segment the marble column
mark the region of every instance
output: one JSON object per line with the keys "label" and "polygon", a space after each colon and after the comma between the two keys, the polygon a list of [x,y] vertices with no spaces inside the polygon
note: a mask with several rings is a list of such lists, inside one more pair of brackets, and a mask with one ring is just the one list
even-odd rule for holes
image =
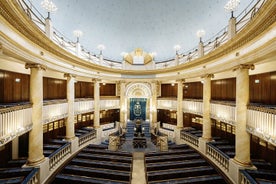
{"label": "marble column", "polygon": [[178,80],[177,83],[177,89],[178,87],[177,94],[177,128],[181,129],[182,127],[183,129],[183,106],[182,108],[183,100],[183,84],[184,80]]}
{"label": "marble column", "polygon": [[19,155],[19,137],[15,137],[12,141],[12,159],[18,159]]}
{"label": "marble column", "polygon": [[204,82],[203,85],[203,131],[202,138],[206,140],[211,140],[211,125],[210,112],[210,108],[211,90],[211,78],[215,75],[211,74],[208,74],[202,77]]}
{"label": "marble column", "polygon": [[228,23],[228,38],[229,40],[233,38],[235,36],[236,32],[236,18],[235,17],[231,17]]}
{"label": "marble column", "polygon": [[27,69],[31,68],[30,77],[30,101],[32,105],[32,122],[33,124],[32,129],[29,133],[29,141],[28,160],[27,164],[32,166],[37,165],[38,165],[43,162],[45,158],[43,154],[43,118],[42,114],[43,102],[43,70],[46,70],[46,67],[40,64],[26,64],[25,68]]}
{"label": "marble column", "polygon": [[100,80],[96,79],[93,80],[94,84],[94,126],[95,128],[99,128],[100,126]]}
{"label": "marble column", "polygon": [[203,56],[204,56],[204,46],[202,41],[200,40],[198,47],[198,56],[199,58]]}
{"label": "marble column", "polygon": [[179,55],[177,53],[175,56],[175,66],[178,66],[179,64]]}
{"label": "marble column", "polygon": [[126,85],[125,81],[120,81],[119,85],[120,85],[119,87],[120,91],[119,89],[120,101],[120,121],[123,125],[124,128],[126,125],[126,121],[125,117],[126,111],[126,105],[125,101],[126,103],[125,96],[125,89]]}
{"label": "marble column", "polygon": [[67,93],[68,111],[68,116],[66,119],[66,139],[73,139],[75,136],[74,113],[74,106],[75,90],[74,86],[75,82],[75,76],[74,76],[71,74],[65,73],[67,74],[63,74],[65,75],[63,76],[67,78]]}
{"label": "marble column", "polygon": [[151,83],[152,91],[152,95],[151,102],[152,102],[150,107],[151,109],[151,117],[152,115],[151,126],[152,126],[157,123],[157,86],[156,81],[154,81]]}
{"label": "marble column", "polygon": [[250,165],[250,136],[248,132],[246,131],[247,113],[247,106],[249,102],[249,69],[254,69],[254,65],[241,65],[234,69],[236,72],[236,126],[235,130],[236,134],[235,149],[235,154],[234,160],[239,163],[237,164],[244,165]]}
{"label": "marble column", "polygon": [[46,18],[45,21],[45,32],[48,38],[53,39],[53,29],[52,22],[50,18]]}

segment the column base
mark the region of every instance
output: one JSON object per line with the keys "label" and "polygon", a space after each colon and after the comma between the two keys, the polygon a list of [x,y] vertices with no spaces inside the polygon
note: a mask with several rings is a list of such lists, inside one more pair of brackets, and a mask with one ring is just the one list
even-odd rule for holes
{"label": "column base", "polygon": [[234,183],[240,183],[240,175],[239,171],[242,169],[256,169],[256,167],[252,165],[241,165],[241,163],[236,161],[235,159],[230,159],[229,162],[229,172],[228,170],[229,177],[232,181]]}
{"label": "column base", "polygon": [[175,137],[175,142],[177,145],[182,144],[184,144],[183,140],[181,140],[180,135],[180,133],[183,127],[176,127],[175,131],[174,129]]}
{"label": "column base", "polygon": [[43,160],[39,161],[41,162],[39,163],[36,162],[36,165],[32,165],[28,164],[28,163],[23,166],[23,168],[26,167],[24,168],[28,167],[32,167],[39,168],[39,179],[38,183],[44,183],[46,181],[50,174],[49,158],[48,157],[44,157]]}
{"label": "column base", "polygon": [[200,137],[199,139],[198,150],[205,155],[206,155],[206,143],[210,142],[212,139],[208,138]]}
{"label": "column base", "polygon": [[251,167],[252,165],[252,163],[250,162],[243,162],[239,161],[235,156],[233,159],[233,160],[235,163],[243,167]]}
{"label": "column base", "polygon": [[43,154],[42,157],[37,160],[38,161],[33,161],[27,160],[27,161],[26,165],[28,166],[32,166],[31,167],[39,165],[43,162],[44,162],[46,157],[45,158]]}
{"label": "column base", "polygon": [[70,142],[76,138],[76,136],[69,136],[71,137],[67,136],[69,137],[65,137],[65,141],[66,140]]}

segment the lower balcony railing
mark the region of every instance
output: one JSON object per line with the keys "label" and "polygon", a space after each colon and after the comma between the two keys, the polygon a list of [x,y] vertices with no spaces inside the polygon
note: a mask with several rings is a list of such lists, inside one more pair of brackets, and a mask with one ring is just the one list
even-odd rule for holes
{"label": "lower balcony railing", "polygon": [[96,138],[96,132],[97,131],[93,130],[91,132],[84,134],[79,137],[79,146],[81,146],[87,142]]}
{"label": "lower balcony railing", "polygon": [[186,141],[187,142],[188,142],[197,147],[199,146],[199,139],[198,137],[191,134],[187,132],[183,131],[182,131],[180,135],[180,138]]}
{"label": "lower balcony railing", "polygon": [[50,170],[52,169],[62,160],[68,155],[71,153],[71,143],[67,142],[69,143],[67,143],[54,152],[49,156],[49,164]]}
{"label": "lower balcony railing", "polygon": [[219,165],[223,167],[226,171],[229,171],[229,156],[224,153],[213,145],[209,143],[207,143],[206,146],[206,154],[216,161]]}
{"label": "lower balcony railing", "polygon": [[241,182],[239,183],[244,184],[258,184],[247,172],[246,170],[240,170],[240,175],[241,181],[240,179]]}

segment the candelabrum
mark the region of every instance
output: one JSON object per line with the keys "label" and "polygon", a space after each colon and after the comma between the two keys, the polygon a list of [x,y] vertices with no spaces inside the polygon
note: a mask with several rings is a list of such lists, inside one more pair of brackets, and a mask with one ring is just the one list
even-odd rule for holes
{"label": "candelabrum", "polygon": [[50,13],[57,11],[57,6],[50,0],[44,0],[41,2],[41,6],[48,12],[48,17],[46,18],[50,19]]}

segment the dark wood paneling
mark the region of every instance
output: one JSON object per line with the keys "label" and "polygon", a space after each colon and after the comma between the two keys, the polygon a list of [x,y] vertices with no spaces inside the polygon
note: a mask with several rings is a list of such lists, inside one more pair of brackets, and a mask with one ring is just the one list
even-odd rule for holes
{"label": "dark wood paneling", "polygon": [[4,168],[8,166],[7,165],[8,161],[12,159],[12,143],[10,140],[10,142],[1,147],[0,152],[0,168]]}
{"label": "dark wood paneling", "polygon": [[275,87],[276,81],[276,72],[268,72],[270,73],[265,73],[261,74],[253,75],[250,76],[250,85],[249,83],[250,91],[250,102],[252,103],[271,104],[275,105],[276,103]]}
{"label": "dark wood paneling", "polygon": [[104,84],[106,85],[100,84],[100,96],[116,96],[116,84]]}
{"label": "dark wood paneling", "polygon": [[104,110],[100,111],[101,116],[100,121],[101,124],[104,124],[112,122],[119,121],[120,113],[119,109],[112,109],[110,110]]}
{"label": "dark wood paneling", "polygon": [[66,99],[67,85],[67,84],[66,80],[57,79],[53,78],[48,78],[44,77],[43,80],[43,98],[44,100],[61,99]]}
{"label": "dark wood paneling", "polygon": [[0,71],[0,91],[1,89],[0,96],[0,103],[11,103],[18,102],[29,101],[29,90],[30,86],[29,81],[29,75],[25,74],[16,73],[7,71]]}
{"label": "dark wood paneling", "polygon": [[161,97],[177,97],[177,84],[173,84],[175,85],[173,86],[170,84],[161,84]]}
{"label": "dark wood paneling", "polygon": [[85,82],[77,81],[79,82],[75,83],[75,98],[93,98],[94,96],[94,84],[91,82]]}
{"label": "dark wood paneling", "polygon": [[185,83],[183,86],[183,96],[184,98],[201,99],[203,98],[203,86],[201,82],[193,82],[191,83]]}
{"label": "dark wood paneling", "polygon": [[211,99],[214,100],[220,100],[235,101],[236,91],[236,78],[228,78],[230,79],[225,79],[215,80],[211,81]]}
{"label": "dark wood paneling", "polygon": [[176,113],[178,112],[174,111],[166,110],[162,109],[158,109],[157,112],[157,121],[162,123],[168,123],[173,125],[177,125]]}

